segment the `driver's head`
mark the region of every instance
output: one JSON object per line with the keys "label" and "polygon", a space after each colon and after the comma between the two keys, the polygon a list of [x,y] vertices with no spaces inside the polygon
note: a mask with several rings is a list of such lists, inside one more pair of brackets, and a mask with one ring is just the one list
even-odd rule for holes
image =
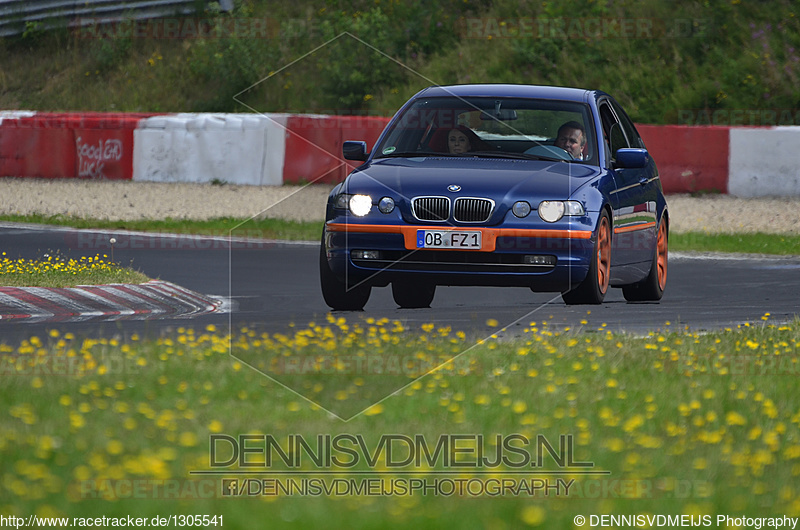
{"label": "driver's head", "polygon": [[448,149],[451,154],[461,154],[470,151],[471,145],[469,138],[462,130],[456,128],[449,131],[447,136],[448,142]]}
{"label": "driver's head", "polygon": [[565,150],[574,158],[581,158],[583,148],[586,143],[586,139],[584,127],[578,121],[571,121],[564,124],[559,128],[555,142],[555,146],[559,147]]}

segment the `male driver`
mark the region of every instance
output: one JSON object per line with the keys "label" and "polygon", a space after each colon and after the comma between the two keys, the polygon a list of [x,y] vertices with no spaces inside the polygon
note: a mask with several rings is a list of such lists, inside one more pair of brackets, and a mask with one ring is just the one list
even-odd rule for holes
{"label": "male driver", "polygon": [[565,150],[576,160],[583,160],[583,149],[586,142],[586,137],[584,127],[576,121],[570,121],[563,124],[558,131],[555,146],[559,147]]}

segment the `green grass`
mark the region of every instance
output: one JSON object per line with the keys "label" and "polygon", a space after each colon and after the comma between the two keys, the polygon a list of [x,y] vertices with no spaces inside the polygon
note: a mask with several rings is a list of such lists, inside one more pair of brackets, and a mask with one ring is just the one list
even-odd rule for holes
{"label": "green grass", "polygon": [[[4,464],[0,514],[80,517],[190,514],[223,515],[225,527],[246,527],[269,511],[275,528],[345,527],[350,528],[519,528],[529,526],[571,530],[574,515],[611,514],[733,515],[738,516],[800,515],[797,487],[800,470],[800,395],[796,388],[800,321],[771,326],[768,321],[707,334],[668,328],[639,338],[600,330],[592,332],[560,331],[541,321],[529,323],[522,337],[513,341],[475,341],[456,331],[431,324],[410,329],[386,320],[347,321],[336,317],[269,336],[251,329],[236,330],[232,337],[213,329],[185,330],[148,342],[134,335],[124,345],[113,339],[82,339],[57,333],[0,349],[0,365],[4,378],[0,398],[9,405],[0,415],[0,459]],[[574,461],[589,462],[609,475],[580,476],[574,467],[563,468],[546,452],[541,470],[567,474],[535,477],[576,481],[559,495],[437,496],[430,494],[383,496],[273,496],[256,499],[220,497],[223,476],[188,475],[210,467],[209,435],[270,435],[285,445],[291,434],[315,444],[318,436],[362,436],[371,455],[384,434],[421,435],[429,446],[448,433],[472,436],[458,462],[474,461],[475,435],[483,435],[486,456],[496,455],[495,436],[542,437],[557,442],[561,434],[574,436]],[[457,359],[432,374],[352,370],[354,358],[374,367],[399,356],[417,367],[449,357]],[[363,480],[355,471],[378,470],[371,478],[412,479],[388,467],[384,451],[373,469],[360,456],[354,469],[329,466],[340,475],[315,477],[329,483],[335,478]],[[505,464],[486,477],[462,466],[447,478],[518,479]],[[359,411],[394,391],[398,392],[344,423],[322,409]],[[287,470],[278,457],[267,469],[261,453],[246,457],[255,470]],[[395,469],[420,473],[413,478],[444,478],[412,465]],[[268,378],[241,362],[264,361]],[[306,455],[302,469],[314,476],[315,467]],[[304,375],[287,369],[291,362],[304,367]],[[340,459],[352,460],[351,453],[338,452]],[[447,471],[440,459],[433,469]],[[520,452],[505,453],[518,462]]]}
{"label": "green grass", "polygon": [[749,253],[783,255],[800,255],[800,235],[788,234],[769,234],[759,233],[737,234],[717,234],[694,232],[686,233],[670,233],[670,250],[740,253]]}
{"label": "green grass", "polygon": [[81,229],[132,230],[133,231],[179,233],[184,234],[199,234],[223,237],[227,236],[290,240],[318,240],[322,230],[322,222],[301,222],[270,218],[254,219],[219,218],[208,220],[191,220],[179,219],[116,221],[78,218],[65,216],[17,215],[0,215],[0,221],[66,226]]}
{"label": "green grass", "polygon": [[[318,241],[322,228],[322,222],[300,222],[275,219],[249,220],[226,218],[203,221],[182,220],[136,221],[117,221],[82,219],[60,216],[48,217],[35,215],[31,216],[5,215],[0,217],[0,221],[57,225],[78,228],[114,229],[153,232],[162,232],[260,238],[270,239]],[[784,255],[800,255],[800,236],[788,234],[715,234],[695,232],[681,233],[672,232],[670,236],[670,251],[691,251],[749,253]]]}
{"label": "green grass", "polygon": [[[767,10],[754,3],[735,1],[675,3],[667,0],[568,3],[508,0],[465,2],[459,0],[391,2],[374,0],[315,2],[304,0],[288,3],[241,0],[233,13],[219,16],[220,26],[233,28],[232,18],[243,30],[209,38],[133,38],[129,35],[101,33],[103,39],[81,31],[29,32],[24,36],[0,40],[4,68],[0,72],[0,109],[168,112],[283,112],[390,115],[416,91],[432,84],[503,82],[587,87],[605,90],[615,96],[636,122],[730,125],[730,111],[778,111],[779,122],[759,121],[745,125],[797,125],[796,107],[800,93],[800,12],[791,0],[775,0]],[[253,38],[247,31],[267,21],[269,33]],[[646,30],[620,32],[625,25]]]}
{"label": "green grass", "polygon": [[109,260],[107,255],[85,256],[78,258],[68,258],[57,254],[53,255],[44,254],[41,258],[32,260],[23,258],[9,259],[4,251],[0,260],[0,286],[17,287],[73,287],[78,285],[129,284],[139,284],[151,280],[147,276],[129,267],[125,267]]}

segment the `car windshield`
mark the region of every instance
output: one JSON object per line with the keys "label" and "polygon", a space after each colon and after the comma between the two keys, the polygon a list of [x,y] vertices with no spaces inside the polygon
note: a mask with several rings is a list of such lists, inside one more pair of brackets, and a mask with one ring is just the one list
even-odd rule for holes
{"label": "car windshield", "polygon": [[414,101],[394,123],[375,152],[375,158],[427,156],[443,156],[553,160],[598,165],[598,158],[593,123],[588,105],[575,102],[524,98],[452,97],[421,97]]}

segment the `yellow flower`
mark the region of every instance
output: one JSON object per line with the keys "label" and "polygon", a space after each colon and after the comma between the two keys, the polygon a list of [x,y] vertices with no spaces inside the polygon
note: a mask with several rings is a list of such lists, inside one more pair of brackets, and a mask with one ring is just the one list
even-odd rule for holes
{"label": "yellow flower", "polygon": [[533,526],[539,526],[546,520],[546,511],[538,505],[533,505],[524,507],[520,514],[520,518],[526,525]]}
{"label": "yellow flower", "polygon": [[75,412],[70,412],[70,423],[73,428],[76,429],[82,428],[85,424],[85,420],[83,416],[79,413]]}
{"label": "yellow flower", "polygon": [[735,411],[729,411],[726,416],[726,423],[729,425],[746,425],[747,421],[744,416]]}
{"label": "yellow flower", "polygon": [[372,416],[380,414],[384,411],[384,406],[380,403],[374,405],[367,409],[364,413],[367,416]]}
{"label": "yellow flower", "polygon": [[487,395],[483,394],[479,394],[481,395],[477,395],[474,399],[474,403],[478,405],[486,405],[490,403],[490,399]]}
{"label": "yellow flower", "polygon": [[186,447],[194,447],[197,443],[197,439],[196,435],[192,432],[183,432],[180,436],[179,441],[180,445]]}
{"label": "yellow flower", "polygon": [[78,465],[73,471],[73,475],[77,481],[83,481],[88,480],[91,476],[91,470],[87,466],[83,465]]}
{"label": "yellow flower", "polygon": [[624,441],[618,438],[613,438],[606,441],[606,446],[613,452],[621,452],[625,447]]}
{"label": "yellow flower", "polygon": [[758,439],[761,435],[762,431],[760,427],[761,426],[755,426],[750,430],[748,434],[748,438],[752,441]]}
{"label": "yellow flower", "polygon": [[638,414],[630,418],[624,423],[623,428],[624,432],[631,432],[639,427],[644,424],[644,419],[642,415]]}

